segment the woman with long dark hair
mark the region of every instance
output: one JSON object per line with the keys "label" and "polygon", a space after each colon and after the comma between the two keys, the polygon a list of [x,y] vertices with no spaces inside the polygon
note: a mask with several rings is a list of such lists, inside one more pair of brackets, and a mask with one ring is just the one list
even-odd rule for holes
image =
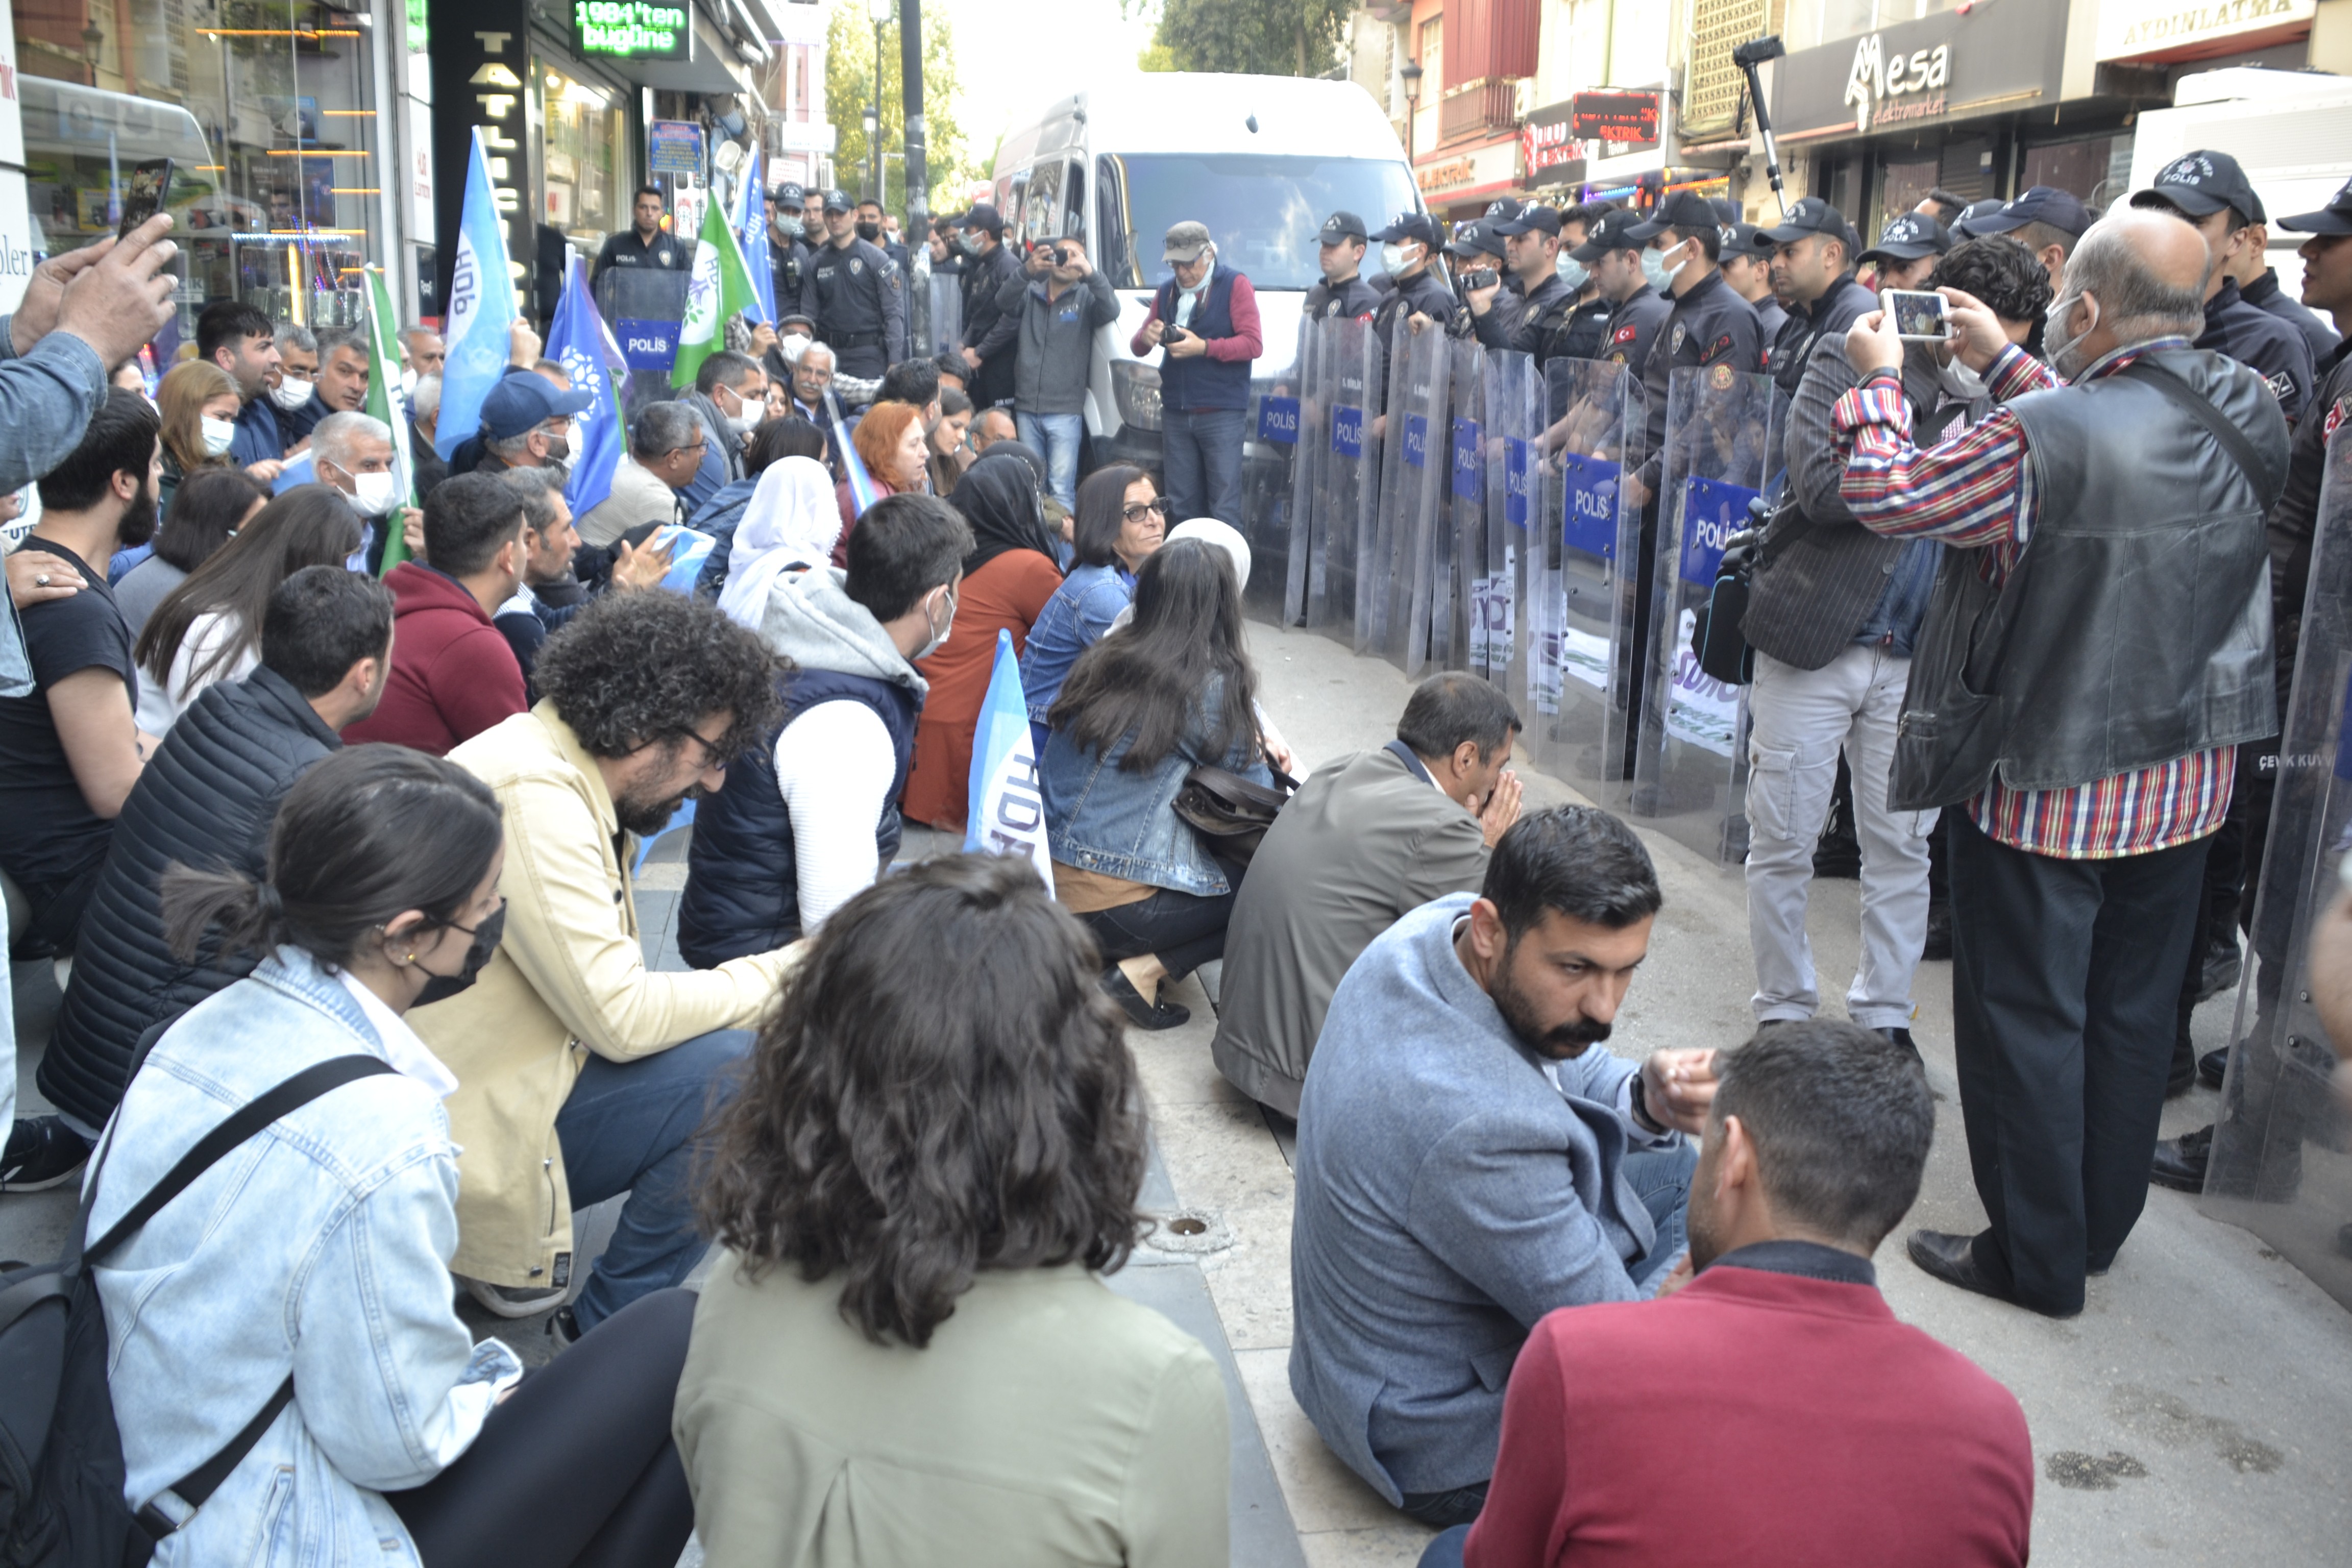
{"label": "woman with long dark hair", "polygon": [[1020,454],[992,449],[965,473],[948,499],[971,527],[976,548],[965,558],[954,627],[945,643],[916,665],[929,687],[917,724],[914,758],[901,805],[907,818],[961,835],[967,824],[969,783],[977,721],[993,671],[1000,631],[1008,632],[1017,658],[1037,618],[1064,579],[1055,562],[1053,538],[1045,521],[1034,471]]}
{"label": "woman with long dark hair", "polygon": [[342,565],[361,546],[360,522],[341,492],[322,483],[297,486],[272,499],[221,549],[163,598],[142,628],[133,652],[140,683],[135,717],[142,731],[161,737],[201,691],[215,681],[241,679],[258,661],[262,621],[270,593],[294,573],[313,564]]}
{"label": "woman with long dark hair", "polygon": [[1272,778],[1255,710],[1257,679],[1244,647],[1239,586],[1230,557],[1212,543],[1186,538],[1158,550],[1137,574],[1132,622],[1114,629],[1080,658],[1054,704],[1040,778],[1058,899],[1093,931],[1108,961],[1100,983],[1139,1026],[1158,1031],[1185,1023],[1190,1010],[1159,999],[1160,986],[1221,955],[1235,891],[1224,870],[1172,806],[1188,773],[1196,766],[1213,765],[1271,788]]}
{"label": "woman with long dark hair", "polygon": [[1094,946],[1022,859],[967,854],[924,861],[861,892],[827,919],[759,1035],[742,1090],[719,1118],[698,1212],[719,1249],[699,1304],[674,1425],[695,1493],[698,1536],[712,1563],[836,1568],[863,1563],[1222,1564],[1228,1554],[1226,1405],[1215,1367],[1198,1342],[1101,1283],[1136,1245],[1147,1133],[1118,1017],[1093,985]]}
{"label": "woman with long dark hair", "polygon": [[163,1034],[132,1079],[93,1170],[89,1239],[101,1239],[203,1138],[280,1084],[341,1058],[370,1070],[276,1116],[90,1265],[116,1342],[107,1375],[126,1465],[125,1502],[140,1508],[226,1452],[276,1392],[284,1408],[154,1556],[161,1568],[199,1563],[401,1563],[444,1568],[675,1562],[691,1526],[691,1502],[667,1428],[692,1308],[685,1291],[646,1298],[607,1321],[524,1385],[521,1361],[497,1339],[478,1344],[453,1309],[447,1262],[457,1243],[457,1158],[441,1101],[457,1082],[404,1021],[410,1007],[470,984],[500,940],[502,827],[492,791],[457,765],[395,746],[360,746],[331,755],[293,786],[272,828],[267,881],[173,866],[163,883],[169,940],[184,955],[215,941],[267,953],[253,973],[193,1007]]}
{"label": "woman with long dark hair", "polygon": [[1097,470],[1078,487],[1074,520],[1072,564],[1063,584],[1037,618],[1020,669],[1039,755],[1044,752],[1049,711],[1075,662],[1104,635],[1133,598],[1137,572],[1164,539],[1169,519],[1167,504],[1144,469],[1121,464]]}
{"label": "woman with long dark hair", "polygon": [[207,360],[190,360],[170,367],[156,388],[163,457],[163,474],[159,489],[159,503],[168,509],[176,487],[187,477],[208,468],[236,467],[227,455],[242,403],[236,383],[218,365]]}
{"label": "woman with long dark hair", "polygon": [[263,507],[269,498],[266,489],[240,469],[232,467],[203,468],[186,476],[163,513],[151,556],[132,567],[114,586],[116,604],[136,637],[163,598],[229,542]]}

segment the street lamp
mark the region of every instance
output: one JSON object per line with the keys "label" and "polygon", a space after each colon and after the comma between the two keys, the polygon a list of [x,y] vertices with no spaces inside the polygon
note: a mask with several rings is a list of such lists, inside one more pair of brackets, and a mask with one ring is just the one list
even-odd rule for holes
{"label": "street lamp", "polygon": [[878,204],[882,197],[881,165],[877,151],[879,132],[879,101],[882,84],[884,28],[893,15],[896,0],[866,0],[866,7],[874,27],[875,42],[875,67],[872,104],[864,120],[868,150],[869,179],[874,198]]}
{"label": "street lamp", "polygon": [[1418,99],[1423,70],[1416,60],[1409,58],[1399,72],[1408,103],[1406,149],[1408,164],[1412,163],[1414,154],[1414,137]]}

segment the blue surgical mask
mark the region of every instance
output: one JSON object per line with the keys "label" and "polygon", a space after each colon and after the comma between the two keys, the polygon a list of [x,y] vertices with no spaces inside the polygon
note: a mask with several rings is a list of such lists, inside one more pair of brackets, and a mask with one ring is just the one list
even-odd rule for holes
{"label": "blue surgical mask", "polygon": [[1582,264],[1562,257],[1556,267],[1557,274],[1571,293],[1580,292],[1591,279],[1590,270]]}

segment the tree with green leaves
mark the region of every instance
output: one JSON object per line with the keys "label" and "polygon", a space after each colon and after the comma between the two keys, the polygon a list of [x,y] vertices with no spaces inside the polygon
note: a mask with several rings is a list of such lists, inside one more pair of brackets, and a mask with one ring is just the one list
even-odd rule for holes
{"label": "tree with green leaves", "polygon": [[[835,182],[856,199],[869,195],[868,146],[862,118],[876,100],[876,33],[863,0],[835,0],[827,19],[825,104],[837,138],[834,159]],[[945,16],[927,12],[922,26],[923,76],[929,209],[934,212],[961,210],[961,199],[950,199],[978,177],[956,116],[957,68],[951,30]],[[896,9],[882,29],[878,136],[883,204],[887,211],[906,210],[900,37]]]}
{"label": "tree with green leaves", "polygon": [[[1355,8],[1351,0],[1164,0],[1152,44],[1138,61],[1143,69],[1310,77],[1322,75],[1338,64],[1345,20]],[[1124,0],[1129,14],[1147,0]]]}

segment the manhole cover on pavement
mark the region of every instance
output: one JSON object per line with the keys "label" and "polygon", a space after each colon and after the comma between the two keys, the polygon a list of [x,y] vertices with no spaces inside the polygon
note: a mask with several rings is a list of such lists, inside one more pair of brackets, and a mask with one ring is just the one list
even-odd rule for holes
{"label": "manhole cover on pavement", "polygon": [[1201,1256],[1223,1251],[1234,1245],[1234,1235],[1220,1216],[1213,1211],[1187,1208],[1151,1217],[1153,1222],[1144,1236],[1145,1244],[1155,1250],[1176,1255]]}

